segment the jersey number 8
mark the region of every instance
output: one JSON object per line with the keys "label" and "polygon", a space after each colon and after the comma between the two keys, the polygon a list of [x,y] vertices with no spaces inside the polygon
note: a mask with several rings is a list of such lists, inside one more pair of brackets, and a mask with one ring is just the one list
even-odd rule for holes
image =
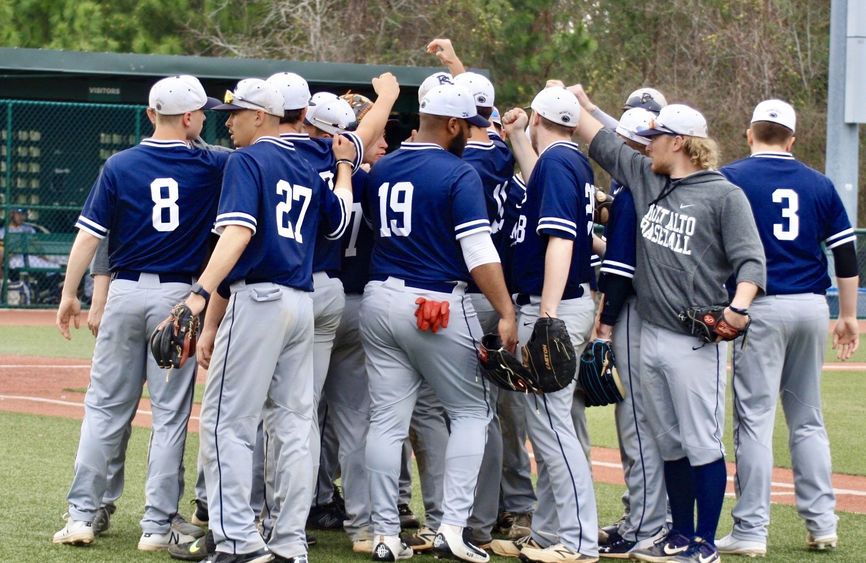
{"label": "jersey number 8", "polygon": [[150,186],[151,190],[151,195],[154,206],[152,212],[152,222],[154,229],[160,232],[169,232],[175,230],[179,225],[179,208],[177,204],[179,196],[178,185],[177,181],[172,178],[157,178],[151,182]]}

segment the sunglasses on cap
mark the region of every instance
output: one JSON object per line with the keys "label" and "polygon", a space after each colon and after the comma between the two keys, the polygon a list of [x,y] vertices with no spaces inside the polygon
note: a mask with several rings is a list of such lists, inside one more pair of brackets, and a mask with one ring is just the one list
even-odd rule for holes
{"label": "sunglasses on cap", "polygon": [[242,102],[250,104],[267,111],[266,107],[258,103],[249,100],[229,90],[226,90],[223,100],[224,104],[231,104],[235,102]]}
{"label": "sunglasses on cap", "polygon": [[624,110],[632,108],[642,108],[655,113],[659,113],[661,111],[662,107],[653,97],[651,93],[645,92],[638,96],[631,96],[626,102],[623,108]]}

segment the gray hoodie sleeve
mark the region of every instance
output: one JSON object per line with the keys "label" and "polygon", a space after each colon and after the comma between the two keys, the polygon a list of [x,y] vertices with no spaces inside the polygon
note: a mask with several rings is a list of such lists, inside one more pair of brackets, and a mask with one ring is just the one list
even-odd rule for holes
{"label": "gray hoodie sleeve", "polygon": [[108,238],[106,235],[100,242],[95,253],[90,266],[90,272],[91,276],[102,275],[110,275],[108,252]]}
{"label": "gray hoodie sleeve", "polygon": [[618,125],[618,120],[614,118],[596,106],[594,110],[590,114],[602,124],[605,128],[615,130]]}
{"label": "gray hoodie sleeve", "polygon": [[658,194],[667,182],[667,177],[656,174],[652,170],[652,159],[629,147],[613,130],[601,129],[596,135],[589,147],[589,154],[595,161],[621,184],[629,187],[632,191],[636,206],[640,209],[645,209],[648,202]]}
{"label": "gray hoodie sleeve", "polygon": [[760,294],[766,290],[766,261],[764,251],[754,218],[751,206],[745,194],[740,188],[729,190],[725,195],[722,204],[720,229],[725,254],[732,267],[733,274],[736,282],[752,282],[760,288]]}

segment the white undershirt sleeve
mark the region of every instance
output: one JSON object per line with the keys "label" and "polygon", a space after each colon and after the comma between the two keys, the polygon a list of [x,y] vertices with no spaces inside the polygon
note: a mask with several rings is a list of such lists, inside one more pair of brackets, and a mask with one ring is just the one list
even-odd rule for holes
{"label": "white undershirt sleeve", "polygon": [[468,269],[471,272],[475,267],[489,263],[500,263],[500,258],[488,231],[481,231],[466,236],[459,239],[463,256]]}

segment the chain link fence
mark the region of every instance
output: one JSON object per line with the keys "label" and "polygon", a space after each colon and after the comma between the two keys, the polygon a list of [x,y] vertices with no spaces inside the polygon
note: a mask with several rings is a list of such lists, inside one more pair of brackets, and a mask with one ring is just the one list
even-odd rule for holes
{"label": "chain link fence", "polygon": [[[143,105],[128,105],[0,100],[0,230],[1,280],[0,307],[53,307],[58,303],[68,255],[76,232],[74,224],[104,162],[113,154],[136,144],[154,131]],[[223,114],[208,112],[202,136],[209,143],[231,145]],[[83,301],[88,302],[92,285],[87,275],[80,290]]]}
{"label": "chain link fence", "polygon": [[[113,154],[136,144],[153,131],[143,105],[45,102],[0,99],[0,253],[2,257],[0,307],[54,307],[58,302],[69,251],[76,233],[74,224],[103,163]],[[209,143],[231,146],[224,115],[208,111],[202,138]],[[866,284],[866,230],[858,230],[857,247],[860,266],[861,285]],[[92,288],[87,275],[79,291],[84,303],[88,302]],[[838,314],[838,296],[831,288],[828,297],[832,315]],[[859,300],[858,316],[866,318],[866,293]]]}

